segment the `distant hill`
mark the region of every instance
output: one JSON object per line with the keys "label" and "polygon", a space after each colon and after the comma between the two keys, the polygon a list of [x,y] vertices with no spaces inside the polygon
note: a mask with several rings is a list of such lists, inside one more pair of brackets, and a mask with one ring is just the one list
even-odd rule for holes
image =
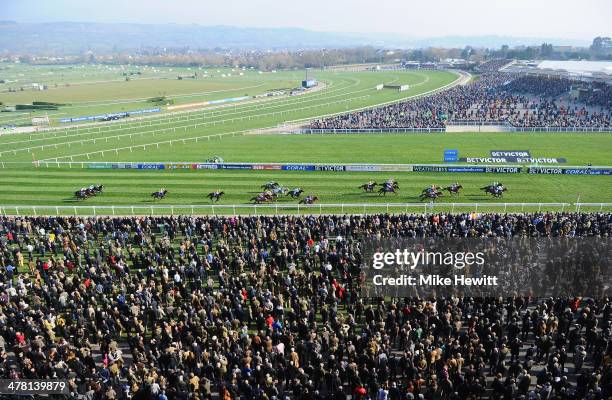
{"label": "distant hill", "polygon": [[285,49],[342,48],[368,45],[384,48],[463,47],[470,45],[474,47],[499,47],[503,44],[507,44],[511,47],[518,45],[535,45],[544,42],[577,46],[587,46],[588,42],[545,38],[520,38],[496,36],[461,37],[453,36],[419,39],[387,34],[341,33],[319,32],[296,28],[244,28],[228,26],[210,26],[167,24],[162,25],[119,23],[60,22],[52,23],[19,23],[11,21],[0,21],[0,52],[74,54],[90,50],[99,53],[106,53],[118,50],[133,50],[141,48],[172,48],[187,47],[193,49]]}

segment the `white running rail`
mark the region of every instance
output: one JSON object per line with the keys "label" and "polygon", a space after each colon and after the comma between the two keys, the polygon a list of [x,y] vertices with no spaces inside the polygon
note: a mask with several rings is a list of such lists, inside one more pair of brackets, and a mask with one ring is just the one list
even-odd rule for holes
{"label": "white running rail", "polygon": [[612,208],[612,203],[437,203],[426,202],[422,203],[366,203],[314,204],[310,205],[281,203],[263,204],[219,204],[197,205],[167,205],[160,203],[153,205],[84,205],[64,206],[42,205],[0,205],[0,215],[11,216],[25,216],[80,215],[101,216],[124,215],[254,215],[299,214],[367,214],[379,213],[442,212],[458,213],[473,212],[514,212],[569,211],[574,206],[576,211],[583,209],[590,211],[601,211]]}

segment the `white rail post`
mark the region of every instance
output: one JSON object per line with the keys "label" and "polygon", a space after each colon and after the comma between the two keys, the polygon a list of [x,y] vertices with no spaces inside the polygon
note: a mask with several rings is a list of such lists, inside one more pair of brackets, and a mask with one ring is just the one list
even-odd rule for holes
{"label": "white rail post", "polygon": [[233,215],[236,215],[236,207],[234,204],[232,207],[233,211]]}
{"label": "white rail post", "polygon": [[134,214],[134,206],[131,206],[131,213],[133,217]]}
{"label": "white rail post", "polygon": [[151,204],[150,208],[150,212],[152,216],[153,214],[153,207]]}
{"label": "white rail post", "polygon": [[59,216],[59,207],[57,206],[55,207],[56,211],[56,216]]}
{"label": "white rail post", "polygon": [[115,215],[115,207],[113,204],[112,209],[112,214]]}
{"label": "white rail post", "polygon": [[20,215],[19,212],[19,207],[15,207],[16,215],[20,216],[18,215]]}

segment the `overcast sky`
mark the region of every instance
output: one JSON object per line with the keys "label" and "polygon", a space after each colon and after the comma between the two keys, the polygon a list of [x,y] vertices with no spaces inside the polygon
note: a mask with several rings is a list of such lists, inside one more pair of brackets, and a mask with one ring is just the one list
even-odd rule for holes
{"label": "overcast sky", "polygon": [[285,0],[0,0],[0,19],[22,22],[44,22],[67,21],[158,23],[170,23],[210,25],[228,25],[246,27],[297,27],[320,31],[397,33],[417,37],[425,37],[455,35],[499,35],[525,37],[540,37],[578,39],[591,39],[596,36],[612,34],[612,0],[424,0],[420,1],[404,0],[309,0],[305,1]]}

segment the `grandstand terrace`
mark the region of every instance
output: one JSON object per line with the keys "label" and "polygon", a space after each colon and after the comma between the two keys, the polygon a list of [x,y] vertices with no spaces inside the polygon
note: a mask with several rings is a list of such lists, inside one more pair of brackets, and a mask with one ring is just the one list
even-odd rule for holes
{"label": "grandstand terrace", "polygon": [[[595,82],[587,83],[557,76],[550,77],[500,73],[487,73],[479,76],[471,83],[453,88],[447,91],[391,105],[314,121],[310,127],[317,129],[410,128],[439,128],[459,122],[490,123],[506,123],[512,127],[612,128],[611,90],[609,85]],[[570,97],[570,90],[581,88],[581,97]]]}

